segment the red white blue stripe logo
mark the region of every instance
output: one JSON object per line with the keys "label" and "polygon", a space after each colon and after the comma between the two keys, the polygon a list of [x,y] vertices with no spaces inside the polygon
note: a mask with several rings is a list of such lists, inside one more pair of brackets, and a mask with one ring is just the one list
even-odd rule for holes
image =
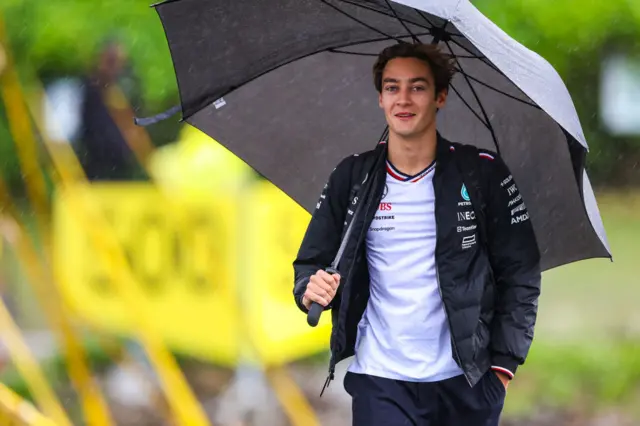
{"label": "red white blue stripe logo", "polygon": [[404,182],[417,182],[427,175],[435,169],[435,160],[426,168],[416,175],[410,176],[400,171],[396,168],[387,160],[386,167],[387,165],[387,173],[392,177],[397,180]]}

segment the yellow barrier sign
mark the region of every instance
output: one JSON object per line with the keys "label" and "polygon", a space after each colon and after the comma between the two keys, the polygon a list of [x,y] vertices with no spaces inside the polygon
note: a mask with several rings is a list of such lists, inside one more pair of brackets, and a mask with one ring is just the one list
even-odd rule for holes
{"label": "yellow barrier sign", "polygon": [[[174,350],[231,367],[237,363],[242,339],[249,338],[265,365],[282,364],[329,349],[330,315],[324,315],[318,327],[311,329],[293,301],[293,261],[310,218],[309,214],[270,183],[259,182],[236,194],[217,191],[211,197],[177,198],[167,202],[165,193],[150,184],[93,184],[89,190],[92,199],[99,203],[126,253],[132,272],[143,289],[151,313],[167,344]],[[77,313],[95,326],[125,335],[134,334],[122,304],[113,293],[108,274],[99,262],[99,257],[81,226],[75,222],[64,197],[58,196],[54,212],[54,251],[63,294]],[[241,336],[240,314],[247,327],[247,336]],[[245,305],[239,303],[239,290]]]}
{"label": "yellow barrier sign", "polygon": [[[235,290],[232,285],[236,280],[237,207],[232,197],[221,194],[191,205],[181,204],[178,211],[155,186],[144,184],[96,184],[90,188],[86,202],[98,202],[105,216],[113,228],[126,256],[133,275],[141,286],[154,323],[160,331],[167,344],[177,351],[204,358],[223,364],[235,364],[238,352]],[[54,212],[54,264],[57,270],[63,296],[80,316],[95,326],[124,335],[134,335],[135,331],[110,279],[110,275],[101,263],[99,254],[81,225],[76,222],[63,195],[58,195]]]}

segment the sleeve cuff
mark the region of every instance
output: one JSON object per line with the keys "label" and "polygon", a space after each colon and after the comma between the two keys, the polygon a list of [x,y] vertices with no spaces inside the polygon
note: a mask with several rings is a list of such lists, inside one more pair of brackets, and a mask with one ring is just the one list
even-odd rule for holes
{"label": "sleeve cuff", "polygon": [[303,295],[299,296],[296,296],[296,303],[299,308],[304,314],[308,314],[309,311],[308,310],[304,305],[302,302]]}
{"label": "sleeve cuff", "polygon": [[502,372],[508,375],[512,380],[520,364],[517,360],[511,357],[500,354],[494,354],[491,360],[491,369]]}
{"label": "sleeve cuff", "polygon": [[502,367],[496,366],[491,366],[491,368],[493,371],[502,373],[508,376],[511,381],[514,377],[514,373],[507,369]]}
{"label": "sleeve cuff", "polygon": [[297,280],[294,284],[294,299],[298,308],[307,315],[308,311],[302,302],[305,290],[303,286],[304,282],[309,280],[309,277],[304,277]]}

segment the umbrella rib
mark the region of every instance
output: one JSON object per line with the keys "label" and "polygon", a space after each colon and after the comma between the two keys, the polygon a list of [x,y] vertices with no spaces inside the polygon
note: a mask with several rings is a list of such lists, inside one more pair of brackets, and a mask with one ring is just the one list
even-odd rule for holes
{"label": "umbrella rib", "polygon": [[393,15],[400,23],[410,35],[414,41],[414,42],[419,43],[420,41],[417,37],[408,27],[405,22],[401,19],[400,18],[395,10],[392,6],[389,0],[385,0],[386,3],[388,7]]}
{"label": "umbrella rib", "polygon": [[[507,78],[502,71],[493,64],[491,63],[487,57],[483,55],[483,56],[477,58],[483,61],[484,63],[504,77]],[[471,50],[464,46],[460,43],[453,39],[448,40],[452,42],[455,44],[459,47],[466,51],[468,53],[472,55],[474,55],[474,54]],[[482,59],[486,59],[486,61],[484,60]]]}
{"label": "umbrella rib", "polygon": [[[346,3],[359,8],[383,15],[389,17],[394,17],[394,16],[384,12],[385,11],[378,10],[374,8],[360,4],[354,2],[349,0],[336,0],[345,3]],[[428,30],[432,30],[432,27],[428,27],[423,24],[420,24],[412,20],[404,19],[404,21],[421,28]],[[323,1],[325,0],[320,0]]]}
{"label": "umbrella rib", "polygon": [[[372,53],[356,52],[340,50],[337,49],[342,49],[354,46],[377,42],[390,40],[392,38],[386,37],[384,38],[378,38],[358,41],[357,43],[351,43],[347,45],[338,47],[334,48],[325,49],[329,52],[334,53],[349,54],[362,56],[366,56],[377,57],[380,53]],[[430,33],[417,33],[416,36],[428,35]]]}
{"label": "umbrella rib", "polygon": [[482,60],[483,58],[476,55],[468,54],[470,55],[462,55],[456,54],[454,55],[458,58],[471,59],[477,59]]}
{"label": "umbrella rib", "polygon": [[485,122],[480,116],[470,105],[459,92],[452,83],[450,86],[459,98],[476,117],[483,125],[489,129],[490,125],[486,123]]}
{"label": "umbrella rib", "polygon": [[[537,109],[541,110],[541,107],[534,103],[521,99],[509,94],[486,83],[462,71],[460,68],[456,68],[457,72],[467,77],[477,83],[487,88],[505,96],[519,102]],[[457,56],[460,57],[462,56]]]}
{"label": "umbrella rib", "polygon": [[[542,109],[538,105],[521,99],[507,93],[485,83],[474,77],[469,74],[465,73],[461,70],[458,70],[460,73],[465,75],[482,85],[488,88],[506,96],[520,102],[538,109]],[[487,57],[483,55],[482,57],[474,56],[480,60],[503,77],[510,80],[501,70],[491,63]],[[473,52],[461,44],[452,39],[449,40],[467,52],[471,55],[473,55]],[[460,58],[463,58],[463,56],[459,55],[454,55]],[[528,97],[524,92],[521,93]]]}
{"label": "umbrella rib", "polygon": [[[396,38],[392,36],[386,36],[384,37],[380,37],[362,40],[358,40],[357,42],[352,42],[333,48],[326,48],[323,50],[341,49],[353,46],[361,45],[369,43],[381,42],[382,41],[386,41]],[[417,33],[418,36],[424,35],[428,35],[430,33]],[[312,53],[314,54],[322,52],[322,50]],[[407,36],[401,36],[404,37],[409,37]]]}
{"label": "umbrella rib", "polygon": [[389,129],[388,125],[387,125],[381,136],[379,139],[381,141],[385,141],[388,137],[389,133]]}
{"label": "umbrella rib", "polygon": [[471,59],[482,59],[482,58],[475,55],[460,55],[456,54],[455,56],[458,58]]}
{"label": "umbrella rib", "polygon": [[352,16],[348,13],[341,9],[337,6],[330,3],[326,0],[319,0],[323,3],[349,18],[363,26],[371,30],[387,37],[390,39],[393,39],[399,42],[403,42],[397,38],[375,28],[375,27],[371,26],[360,20]]}
{"label": "umbrella rib", "polygon": [[[491,134],[496,148],[497,153],[500,154],[500,149],[495,132],[486,112],[478,95],[469,78],[464,71],[458,59],[455,59],[460,69],[476,100],[486,121],[487,127]],[[451,53],[451,54],[455,56],[451,47],[448,42],[445,41],[445,43]]]}
{"label": "umbrella rib", "polygon": [[346,54],[351,55],[361,56],[376,57],[379,55],[377,54],[372,53],[352,52],[344,51],[333,49],[329,49],[328,51],[332,53]]}
{"label": "umbrella rib", "polygon": [[[332,53],[348,54],[360,56],[365,56],[376,57],[380,54],[375,53],[371,53],[357,52],[350,51],[338,50],[338,48],[332,48],[327,50]],[[475,81],[505,95],[505,96],[512,97],[516,100],[521,100],[516,98],[511,95],[504,93],[499,90],[485,84],[471,76],[468,76]],[[459,58],[464,58],[475,59],[477,58],[473,56],[461,55],[455,55]],[[537,107],[537,105],[526,103],[532,106]],[[427,35],[425,34],[415,34],[418,36],[423,35]],[[456,68],[462,75],[463,73]]]}
{"label": "umbrella rib", "polygon": [[[328,49],[328,51],[334,53],[349,54],[362,56],[366,56],[377,57],[379,54],[372,53],[354,52],[350,51],[346,51],[334,49]],[[521,100],[492,87],[485,84],[470,76],[473,80],[488,87],[489,88],[494,90],[505,95],[506,96],[511,97],[515,99],[525,103],[531,106],[537,107],[537,105],[531,104],[527,102]],[[466,58],[475,59],[475,57],[469,56],[456,56],[459,58]]]}
{"label": "umbrella rib", "polygon": [[436,25],[432,23],[428,17],[421,11],[417,9],[414,8],[414,9],[418,14],[420,16],[430,25],[431,25],[431,28],[436,28]]}

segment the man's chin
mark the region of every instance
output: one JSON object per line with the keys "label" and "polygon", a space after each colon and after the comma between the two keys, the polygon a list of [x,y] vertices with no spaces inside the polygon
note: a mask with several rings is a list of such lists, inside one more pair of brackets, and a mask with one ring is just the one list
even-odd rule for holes
{"label": "man's chin", "polygon": [[390,132],[400,138],[407,140],[420,139],[425,136],[426,133],[428,133],[428,129],[421,126],[411,126],[411,128],[407,127],[399,126],[389,126]]}
{"label": "man's chin", "polygon": [[407,140],[416,138],[418,136],[418,132],[406,130],[407,129],[403,129],[397,130],[399,129],[395,129],[391,131],[397,136],[403,139],[407,139]]}

